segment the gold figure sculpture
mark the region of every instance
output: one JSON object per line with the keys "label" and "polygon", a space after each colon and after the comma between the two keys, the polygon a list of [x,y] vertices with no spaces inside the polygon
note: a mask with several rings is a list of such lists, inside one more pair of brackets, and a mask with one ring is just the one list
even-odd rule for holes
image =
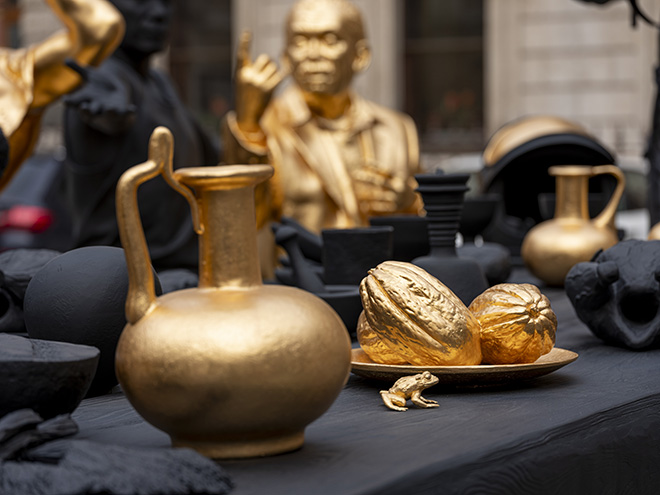
{"label": "gold figure sculpture", "polygon": [[9,143],[9,154],[7,166],[0,174],[0,191],[7,185],[25,159],[30,156],[37,140],[42,114],[47,106],[63,95],[73,90],[81,81],[80,76],[65,65],[65,59],[71,58],[81,65],[98,65],[119,45],[124,32],[123,18],[113,5],[104,0],[45,0],[67,29],[33,46],[21,49],[0,48],[0,127]]}
{"label": "gold figure sculpture", "polygon": [[[422,205],[414,192],[416,185],[413,177],[419,166],[418,138],[413,121],[407,116],[361,98],[350,89],[353,77],[368,67],[371,56],[360,12],[348,0],[300,0],[292,9],[286,22],[286,47],[282,57],[282,70],[264,54],[252,61],[249,54],[250,34],[242,35],[238,52],[236,79],[236,111],[228,114],[224,127],[225,163],[272,163],[275,175],[258,195],[258,216],[260,225],[282,214],[293,218],[316,234],[324,228],[344,228],[368,225],[368,217],[402,212],[417,213]],[[273,93],[286,74],[291,74],[293,82],[281,95],[273,97]]]}
{"label": "gold figure sculpture", "polygon": [[[592,166],[551,166],[548,173],[556,177],[556,200],[555,217],[535,226],[526,234],[521,247],[521,255],[529,271],[548,285],[563,286],[566,275],[576,263],[590,260],[599,249],[607,249],[619,241],[613,225],[614,216],[625,187],[625,180],[622,170],[612,165]],[[596,218],[590,219],[588,209],[588,178],[602,174],[610,174],[616,178],[617,186],[607,205]]]}
{"label": "gold figure sculpture", "polygon": [[361,347],[373,362],[385,364],[400,364],[407,363],[418,366],[445,365],[476,365],[481,363],[480,332],[480,323],[459,298],[437,279],[415,265],[403,262],[387,261],[372,269],[360,284],[360,294],[364,311],[358,322],[357,335]]}
{"label": "gold figure sculpture", "polygon": [[541,293],[537,287],[531,284],[520,284],[504,283],[489,288],[472,301],[468,309],[475,315],[481,325],[481,347],[484,364],[512,364],[533,363],[541,356],[551,351],[554,346],[557,324],[557,319],[546,296]]}
{"label": "gold figure sculpture", "polygon": [[396,411],[406,411],[406,400],[410,399],[413,404],[421,408],[429,408],[438,407],[437,401],[426,399],[421,396],[422,391],[438,383],[439,379],[428,371],[416,375],[403,377],[396,381],[390,389],[380,391],[381,398],[387,407]]}
{"label": "gold figure sculpture", "polygon": [[[272,176],[272,167],[265,165],[239,165],[172,169],[173,139],[168,129],[160,127],[153,132],[149,145],[149,160],[126,171],[117,185],[117,219],[128,266],[129,288],[126,304],[127,323],[116,350],[116,373],[128,400],[147,421],[168,433],[174,446],[190,447],[212,458],[235,458],[270,455],[297,449],[303,444],[305,427],[325,412],[340,392],[350,373],[351,348],[349,335],[339,316],[320,299],[310,293],[291,287],[262,284],[257,252],[254,187]],[[137,206],[137,187],[159,175],[188,200],[200,241],[199,287],[172,292],[156,298],[150,260]]]}

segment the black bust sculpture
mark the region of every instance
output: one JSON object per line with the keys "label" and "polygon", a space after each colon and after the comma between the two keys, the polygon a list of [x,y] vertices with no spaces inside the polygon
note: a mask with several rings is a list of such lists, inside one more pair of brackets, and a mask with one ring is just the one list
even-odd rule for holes
{"label": "black bust sculpture", "polygon": [[[73,64],[69,64],[81,73],[87,84],[66,99],[65,136],[67,151],[65,178],[67,201],[70,205],[74,228],[74,247],[93,245],[120,246],[116,222],[114,193],[117,180],[125,170],[146,160],[149,136],[155,127],[161,125],[168,127],[174,135],[174,167],[212,165],[218,164],[218,150],[197,124],[178,97],[168,77],[163,73],[150,68],[151,57],[165,47],[173,7],[169,0],[111,0],[126,19],[126,34],[118,50],[96,70],[83,69]],[[157,270],[172,268],[197,268],[197,237],[192,230],[189,208],[184,198],[170,188],[162,178],[155,178],[139,189],[140,212],[153,264]]]}

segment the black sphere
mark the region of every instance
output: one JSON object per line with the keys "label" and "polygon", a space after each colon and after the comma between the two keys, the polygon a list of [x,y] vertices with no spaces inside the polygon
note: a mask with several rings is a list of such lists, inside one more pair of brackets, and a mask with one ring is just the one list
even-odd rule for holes
{"label": "black sphere", "polygon": [[[118,383],[115,373],[115,352],[118,340],[126,323],[125,306],[128,288],[128,273],[123,249],[109,246],[94,246],[76,249],[56,257],[35,274],[27,288],[24,303],[24,310],[26,329],[31,338],[94,346],[100,350],[100,358],[96,375],[88,392],[89,396],[104,394]],[[154,272],[157,294],[161,293],[160,284]]]}

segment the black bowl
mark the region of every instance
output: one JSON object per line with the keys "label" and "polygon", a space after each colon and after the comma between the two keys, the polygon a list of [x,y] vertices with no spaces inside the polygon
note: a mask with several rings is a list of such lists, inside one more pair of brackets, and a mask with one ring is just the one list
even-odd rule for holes
{"label": "black bowl", "polygon": [[66,343],[31,339],[9,334],[0,334],[0,375],[2,382],[0,389],[0,417],[15,410],[27,408],[32,409],[46,419],[61,414],[73,412],[85,395],[95,374],[99,358],[99,350],[95,347]]}

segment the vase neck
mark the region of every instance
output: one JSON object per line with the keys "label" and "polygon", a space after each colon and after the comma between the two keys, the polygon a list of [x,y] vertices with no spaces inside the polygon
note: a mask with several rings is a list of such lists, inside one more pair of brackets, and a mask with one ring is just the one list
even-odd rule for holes
{"label": "vase neck", "polygon": [[255,212],[254,187],[250,186],[231,189],[204,186],[196,188],[201,208],[201,218],[204,231],[199,240],[199,288],[240,287],[244,288],[262,285],[257,243]]}
{"label": "vase neck", "polygon": [[555,218],[589,219],[588,204],[588,176],[579,176],[571,175],[569,176],[557,176],[556,181],[556,195]]}

